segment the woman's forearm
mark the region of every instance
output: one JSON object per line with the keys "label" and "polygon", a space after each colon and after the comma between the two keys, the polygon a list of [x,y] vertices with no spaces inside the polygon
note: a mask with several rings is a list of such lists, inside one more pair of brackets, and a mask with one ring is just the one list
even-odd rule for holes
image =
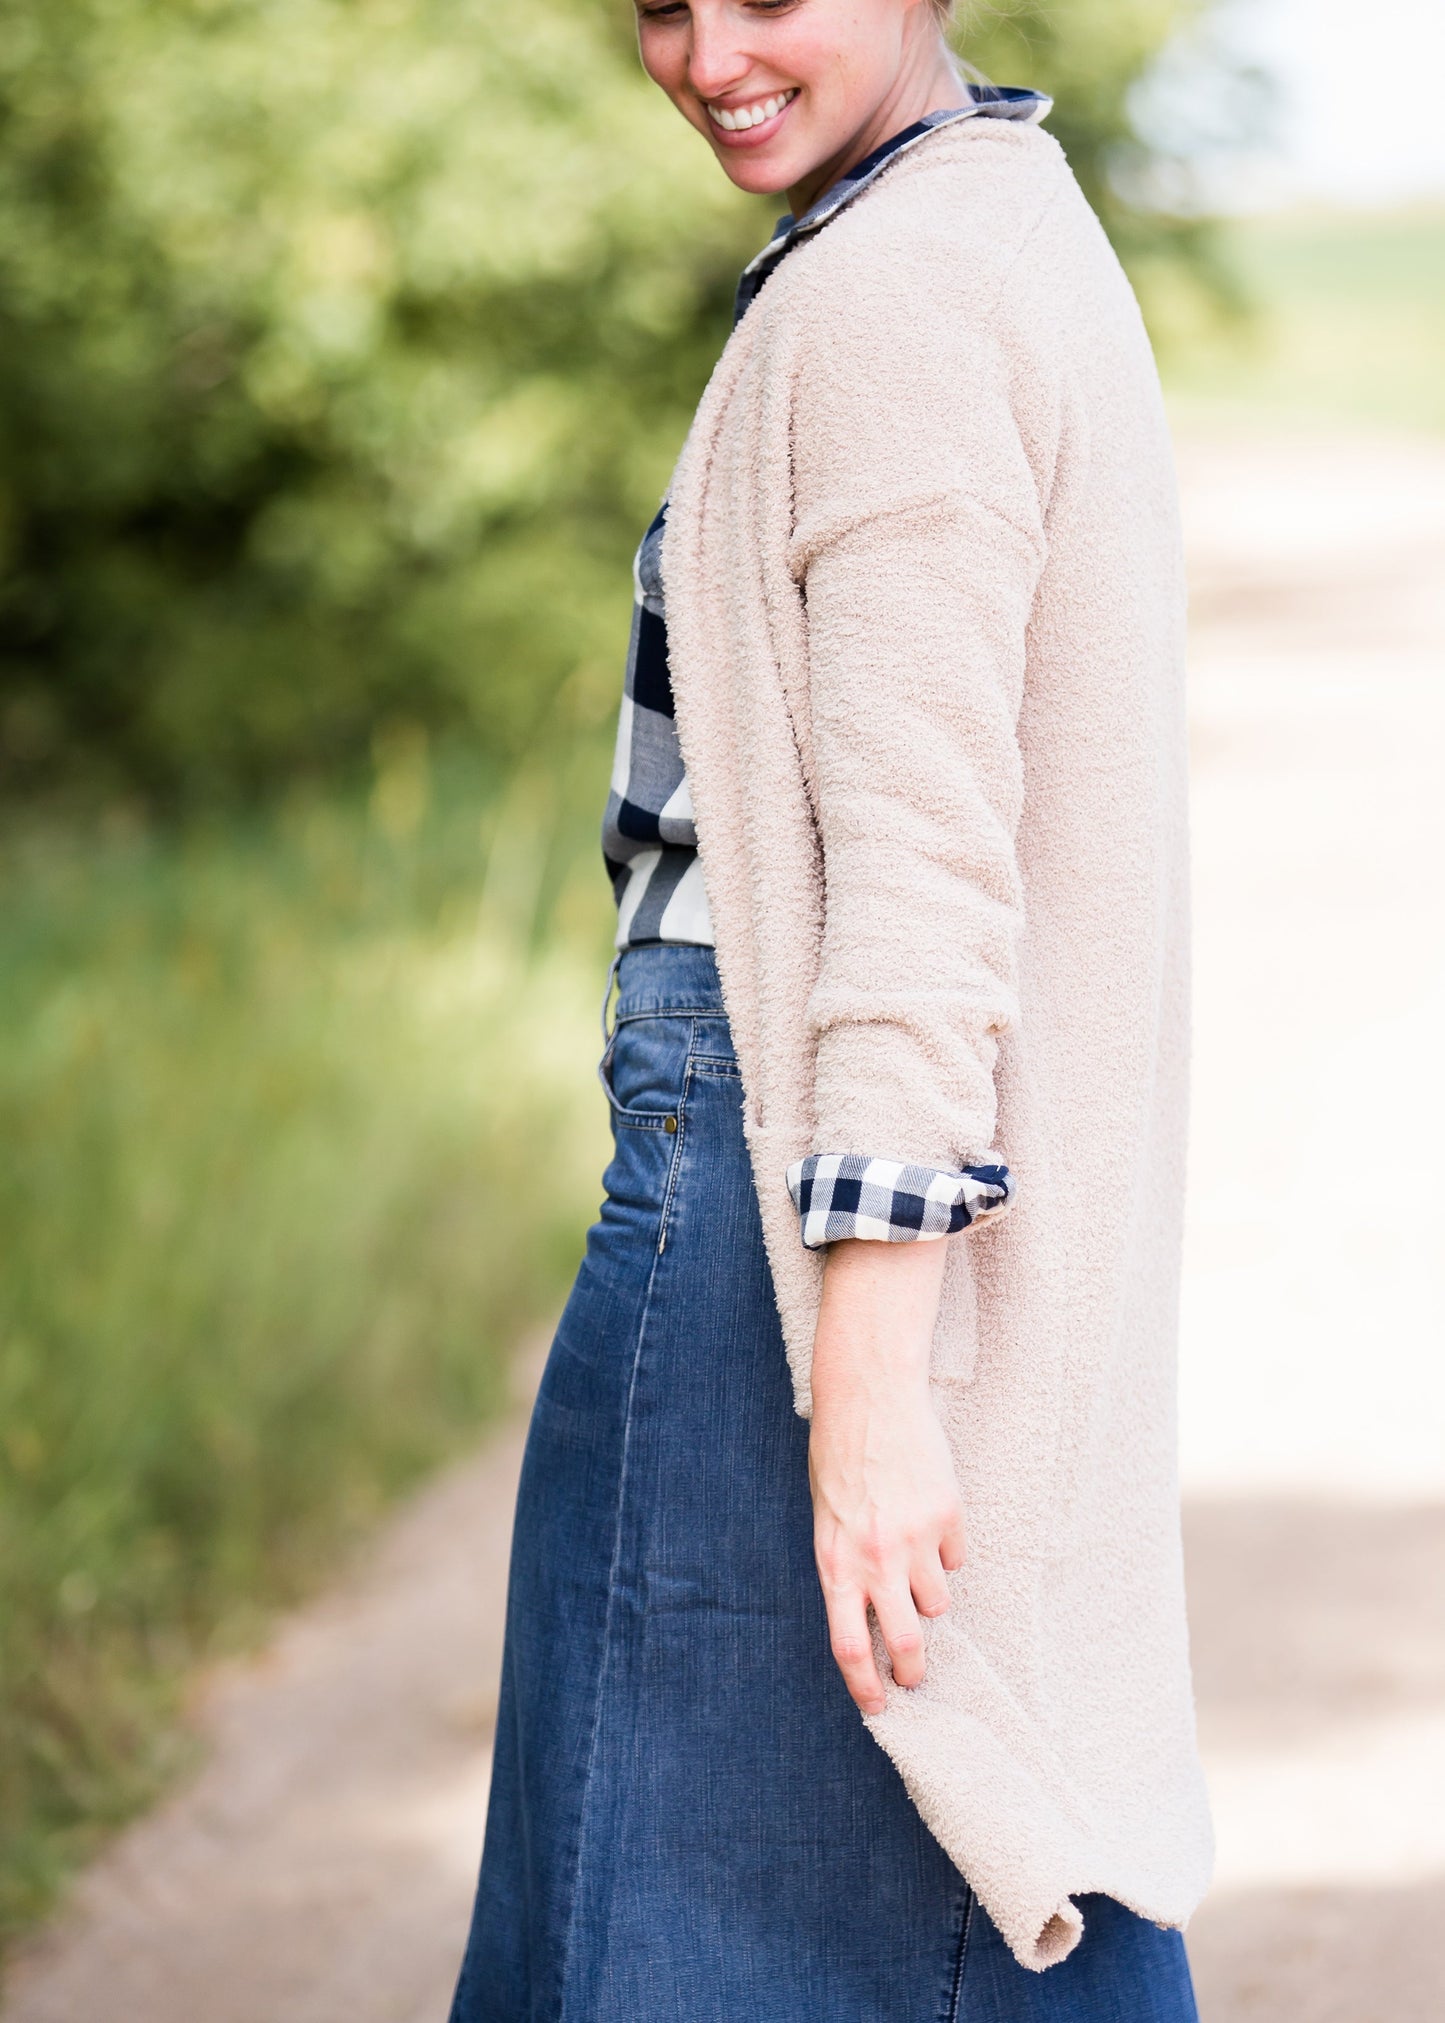
{"label": "woman's forearm", "polygon": [[891,1244],[854,1240],[833,1244],[827,1254],[821,1305],[813,1352],[812,1379],[815,1401],[820,1385],[830,1399],[875,1385],[926,1384],[930,1349],[938,1308],[946,1248],[942,1241]]}
{"label": "woman's forearm", "polygon": [[870,1606],[877,1618],[897,1684],[912,1687],[924,1678],[924,1646],[919,1617],[943,1614],[950,1604],[944,1575],[963,1563],[962,1515],[952,1463],[928,1391],[929,1356],[945,1261],[944,1241],[897,1244],[852,1241],[833,1245],[828,1254],[812,1367],[813,1412],[809,1461],[815,1513],[815,1553],[828,1612],[833,1655],[857,1704],[867,1714],[881,1711],[885,1700],[867,1619]]}

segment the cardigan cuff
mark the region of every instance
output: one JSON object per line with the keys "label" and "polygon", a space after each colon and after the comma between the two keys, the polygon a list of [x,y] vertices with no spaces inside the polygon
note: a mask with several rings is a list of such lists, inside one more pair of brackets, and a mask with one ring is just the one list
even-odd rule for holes
{"label": "cardigan cuff", "polygon": [[1015,1185],[1006,1165],[986,1162],[954,1170],[846,1154],[812,1154],[787,1169],[787,1187],[800,1216],[803,1247],[820,1250],[835,1241],[849,1239],[902,1242],[942,1238],[1006,1211],[1014,1199]]}

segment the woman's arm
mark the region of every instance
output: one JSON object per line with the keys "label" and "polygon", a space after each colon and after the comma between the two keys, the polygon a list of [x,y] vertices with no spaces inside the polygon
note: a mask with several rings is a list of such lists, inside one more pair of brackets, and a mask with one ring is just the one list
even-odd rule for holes
{"label": "woman's arm", "polygon": [[[1009,1147],[994,1152],[996,1041],[1015,1015],[1022,884],[1014,847],[1024,784],[1017,728],[1035,589],[1046,553],[1044,498],[1012,404],[1024,388],[1034,437],[1046,436],[1055,401],[1047,373],[1028,372],[1002,339],[983,275],[929,241],[911,273],[906,252],[876,247],[843,302],[823,300],[810,373],[796,391],[794,572],[806,593],[812,781],[827,887],[821,965],[808,1010],[816,1042],[814,1153],[898,1162],[925,1187],[997,1170]],[[922,1616],[941,1614],[963,1546],[958,1484],[928,1390],[929,1357],[948,1240],[937,1226],[882,1226],[876,1214],[829,1250],[813,1355],[811,1464],[817,1555],[837,1661],[860,1708],[881,1712],[884,1696],[866,1619],[870,1602],[900,1687],[923,1679]]]}
{"label": "woman's arm", "polygon": [[962,1565],[964,1544],[962,1513],[951,1458],[928,1392],[929,1355],[945,1259],[944,1241],[892,1244],[853,1240],[830,1247],[814,1349],[809,1464],[815,1516],[815,1554],[828,1614],[832,1654],[858,1707],[868,1714],[882,1712],[885,1698],[866,1617],[873,1607],[898,1685],[917,1685],[925,1672],[920,1616],[937,1617],[950,1606],[944,1575]]}

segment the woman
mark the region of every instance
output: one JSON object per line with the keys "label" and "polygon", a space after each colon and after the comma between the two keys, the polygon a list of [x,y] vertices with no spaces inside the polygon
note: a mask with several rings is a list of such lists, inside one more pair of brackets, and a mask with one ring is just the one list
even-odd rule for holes
{"label": "woman", "polygon": [[637,0],[643,64],[744,189],[787,193],[792,213],[742,278],[738,320],[638,562],[636,617],[605,841],[619,900],[620,995],[603,1065],[616,1133],[606,1198],[541,1384],[520,1494],[487,1848],[453,2023],[916,2023],[1195,2016],[1179,1930],[1206,1885],[1210,1833],[1193,1741],[1171,1432],[1186,1066],[1186,873],[1181,584],[1173,480],[1156,379],[1132,296],[1030,93],[969,89],[949,58],[934,0]]}

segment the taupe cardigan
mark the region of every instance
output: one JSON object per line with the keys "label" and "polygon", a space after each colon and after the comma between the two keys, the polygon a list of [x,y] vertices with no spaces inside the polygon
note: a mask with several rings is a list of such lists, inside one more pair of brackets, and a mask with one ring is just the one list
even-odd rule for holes
{"label": "taupe cardigan", "polygon": [[1175,1357],[1187,1074],[1187,870],[1182,577],[1172,463],[1152,358],[1128,284],[1052,139],[1036,128],[968,119],[935,131],[782,265],[732,335],[702,402],[674,479],[663,560],[675,700],[722,983],[743,1076],[746,1128],[799,1410],[805,1413],[823,1259],[803,1249],[784,1174],[804,1154],[853,1149],[933,1166],[963,1166],[996,1146],[1018,1179],[1018,1205],[999,1224],[951,1240],[933,1372],[969,1519],[969,1554],[950,1615],[931,1627],[928,1679],[869,1722],[924,1816],[1024,1964],[1043,1968],[1073,1948],[1082,1925],[1071,1895],[1104,1891],[1161,1924],[1182,1925],[1206,1888],[1212,1850],[1188,1675],[1174,1453]]}

